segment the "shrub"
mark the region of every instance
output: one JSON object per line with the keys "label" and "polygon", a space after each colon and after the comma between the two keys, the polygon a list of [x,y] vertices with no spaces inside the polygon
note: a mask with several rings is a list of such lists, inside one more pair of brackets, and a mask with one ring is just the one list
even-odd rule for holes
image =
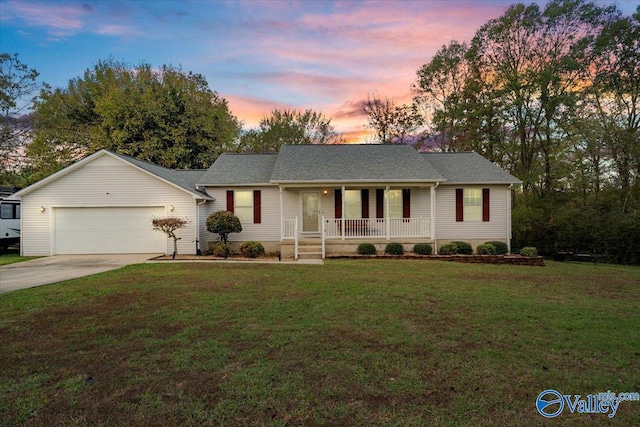
{"label": "shrub", "polygon": [[378,252],[377,251],[374,245],[370,243],[362,243],[358,245],[357,249],[357,253],[361,255],[374,255]]}
{"label": "shrub", "polygon": [[414,245],[413,252],[420,255],[431,255],[432,253],[432,246],[428,243],[421,243]]}
{"label": "shrub", "polygon": [[485,243],[490,244],[495,247],[496,253],[498,255],[504,255],[508,253],[509,249],[508,250],[508,246],[505,242],[497,241],[490,241]]}
{"label": "shrub", "polygon": [[229,233],[238,233],[242,231],[242,227],[240,221],[237,216],[230,212],[221,210],[213,213],[208,216],[206,222],[206,227],[209,232],[219,234],[220,239],[223,243],[227,243]]}
{"label": "shrub", "polygon": [[385,248],[385,252],[386,254],[395,255],[403,255],[404,253],[404,249],[402,245],[403,244],[397,243],[388,243]]}
{"label": "shrub", "polygon": [[476,250],[477,254],[482,255],[496,255],[497,253],[496,247],[493,244],[489,243],[486,243],[479,245]]}
{"label": "shrub", "polygon": [[456,243],[452,242],[443,245],[440,247],[439,254],[444,255],[454,255],[458,253],[458,247]]}
{"label": "shrub", "polygon": [[471,245],[469,243],[460,241],[451,242],[457,245],[457,253],[460,254],[470,255],[473,254],[473,249]]}
{"label": "shrub", "polygon": [[520,255],[522,255],[528,257],[537,257],[537,249],[534,247],[524,247],[519,251]]}
{"label": "shrub", "polygon": [[257,258],[265,254],[265,250],[263,246],[260,242],[254,241],[247,241],[242,243],[239,247],[240,251],[245,257],[252,258]]}
{"label": "shrub", "polygon": [[231,252],[231,247],[229,244],[222,242],[216,242],[212,247],[212,253],[214,256],[227,258],[230,254]]}

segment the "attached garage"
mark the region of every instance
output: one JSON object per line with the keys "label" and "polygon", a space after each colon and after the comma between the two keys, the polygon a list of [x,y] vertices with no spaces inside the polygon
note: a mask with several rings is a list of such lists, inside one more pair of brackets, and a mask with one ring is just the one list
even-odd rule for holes
{"label": "attached garage", "polygon": [[205,214],[213,199],[205,193],[198,190],[195,184],[204,171],[185,171],[173,170],[105,150],[101,150],[14,194],[22,200],[21,230],[21,253],[25,256],[35,256],[65,254],[112,254],[143,253],[156,254],[173,252],[173,241],[163,233],[153,229],[152,218],[179,217],[188,221],[187,226],[177,231],[179,254],[196,254],[196,242],[202,240],[200,236],[200,213]]}
{"label": "attached garage", "polygon": [[164,217],[166,209],[162,206],[158,207],[96,207],[74,208],[54,208],[52,216],[54,220],[54,254],[103,254],[126,253],[164,253],[166,249],[166,235],[152,229],[151,222],[151,217]]}

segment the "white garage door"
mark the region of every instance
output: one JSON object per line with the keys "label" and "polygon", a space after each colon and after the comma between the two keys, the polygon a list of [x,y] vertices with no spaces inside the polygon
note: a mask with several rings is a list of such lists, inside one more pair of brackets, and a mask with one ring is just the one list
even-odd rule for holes
{"label": "white garage door", "polygon": [[94,208],[54,208],[54,254],[61,254],[161,253],[165,253],[167,246],[167,236],[161,232],[153,230],[151,222],[152,217],[165,217],[165,207],[99,207]]}

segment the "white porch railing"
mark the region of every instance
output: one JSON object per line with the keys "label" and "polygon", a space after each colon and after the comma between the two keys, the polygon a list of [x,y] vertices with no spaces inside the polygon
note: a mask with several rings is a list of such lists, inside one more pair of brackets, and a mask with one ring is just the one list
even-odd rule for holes
{"label": "white porch railing", "polygon": [[365,238],[373,237],[378,238],[426,237],[430,237],[430,218],[401,218],[385,219],[381,218],[371,219],[323,219],[323,238],[332,239]]}
{"label": "white porch railing", "polygon": [[299,238],[298,221],[298,217],[293,218],[284,218],[282,226],[282,240],[294,240],[294,257],[296,261],[298,258],[298,248]]}

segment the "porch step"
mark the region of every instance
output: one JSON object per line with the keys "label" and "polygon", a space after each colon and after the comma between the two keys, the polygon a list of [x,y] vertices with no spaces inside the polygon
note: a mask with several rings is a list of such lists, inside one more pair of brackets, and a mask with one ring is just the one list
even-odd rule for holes
{"label": "porch step", "polygon": [[298,250],[299,253],[317,253],[315,252],[321,253],[322,251],[322,246],[320,245],[299,245]]}
{"label": "porch step", "polygon": [[298,259],[322,259],[322,252],[320,251],[318,252],[299,252],[298,257]]}
{"label": "porch step", "polygon": [[298,249],[298,255],[299,259],[322,259],[322,245],[317,242],[300,242]]}

